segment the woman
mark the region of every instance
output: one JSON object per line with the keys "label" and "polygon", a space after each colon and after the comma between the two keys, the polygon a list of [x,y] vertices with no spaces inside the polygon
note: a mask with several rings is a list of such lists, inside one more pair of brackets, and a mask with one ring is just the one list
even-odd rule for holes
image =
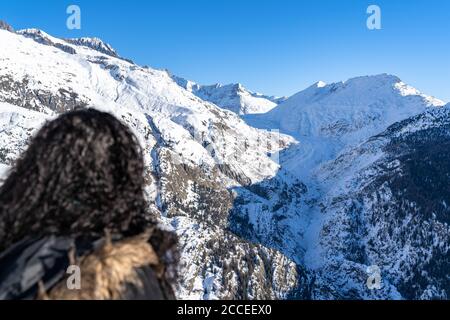
{"label": "woman", "polygon": [[0,265],[0,299],[21,299],[30,298],[53,299],[165,299],[174,298],[171,286],[175,279],[176,239],[172,234],[158,228],[154,219],[148,210],[149,206],[144,195],[144,163],[141,149],[134,134],[112,115],[92,109],[85,109],[67,113],[48,123],[39,131],[0,188]]}

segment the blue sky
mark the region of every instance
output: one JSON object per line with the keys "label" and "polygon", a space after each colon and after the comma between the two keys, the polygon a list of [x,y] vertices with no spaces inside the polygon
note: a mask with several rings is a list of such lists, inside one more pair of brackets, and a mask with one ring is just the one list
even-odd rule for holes
{"label": "blue sky", "polygon": [[[262,0],[149,0],[106,1],[100,0],[52,0],[32,1],[16,0],[12,1],[0,1],[0,19],[6,20],[17,29],[31,27],[40,28],[53,35],[63,37],[98,36],[111,44],[121,55],[132,59],[139,64],[168,69],[173,73],[203,84],[241,82],[250,89],[267,94],[290,95],[319,80],[330,82],[344,80],[354,76],[384,73],[394,74],[424,92],[450,102],[450,1],[446,0]],[[382,13],[382,30],[369,31],[366,27],[366,9],[371,3],[380,6]],[[82,14],[82,29],[73,31],[66,28],[66,7],[71,4],[79,4]]]}

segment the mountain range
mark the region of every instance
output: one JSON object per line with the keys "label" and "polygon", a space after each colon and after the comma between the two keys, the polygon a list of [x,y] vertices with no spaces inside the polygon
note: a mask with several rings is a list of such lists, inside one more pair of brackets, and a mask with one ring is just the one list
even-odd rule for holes
{"label": "mountain range", "polygon": [[203,100],[208,101],[224,109],[230,110],[239,115],[254,114],[266,113],[274,108],[279,104],[287,99],[286,97],[267,96],[259,93],[255,93],[247,89],[240,83],[224,85],[220,84],[208,85],[200,85],[196,83],[176,76],[172,76],[175,82],[183,88],[194,94]]}
{"label": "mountain range", "polygon": [[[450,292],[449,226],[450,184],[450,105],[422,93],[393,76],[388,74],[360,77],[333,84],[318,82],[290,97],[279,98],[252,92],[240,84],[203,86],[174,75],[167,71],[140,66],[118,54],[115,49],[98,38],[60,39],[36,29],[15,31],[5,23],[0,24],[0,174],[5,175],[34,133],[46,120],[78,107],[93,107],[110,112],[130,126],[145,150],[147,195],[160,222],[179,236],[181,252],[180,281],[176,295],[182,299],[448,299]],[[381,273],[381,289],[369,289],[367,282],[370,266],[377,266]]]}

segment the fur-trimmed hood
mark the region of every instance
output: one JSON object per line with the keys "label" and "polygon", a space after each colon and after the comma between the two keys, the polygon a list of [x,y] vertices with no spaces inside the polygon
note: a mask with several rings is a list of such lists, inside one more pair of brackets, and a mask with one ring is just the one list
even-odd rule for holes
{"label": "fur-trimmed hood", "polygon": [[[87,244],[86,240],[52,236],[39,239],[28,239],[18,243],[0,255],[0,299],[44,299],[65,300],[146,299],[156,300],[165,299],[175,299],[172,286],[175,282],[176,276],[176,263],[178,254],[176,250],[176,240],[173,234],[158,228],[154,227],[137,236],[123,238],[119,235],[112,235],[107,232],[104,237]],[[74,289],[67,285],[72,274],[67,272],[70,266],[77,268],[80,278],[80,287]]]}

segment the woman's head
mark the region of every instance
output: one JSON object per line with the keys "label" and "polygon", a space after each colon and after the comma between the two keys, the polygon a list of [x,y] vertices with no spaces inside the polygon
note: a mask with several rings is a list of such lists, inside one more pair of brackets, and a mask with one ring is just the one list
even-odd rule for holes
{"label": "woman's head", "polygon": [[92,109],[85,109],[67,113],[46,124],[31,141],[27,150],[16,163],[9,176],[0,188],[0,250],[27,236],[50,234],[77,234],[102,235],[105,228],[122,233],[138,233],[150,219],[145,213],[147,206],[144,195],[144,166],[142,152],[136,138],[130,130],[112,115]]}

